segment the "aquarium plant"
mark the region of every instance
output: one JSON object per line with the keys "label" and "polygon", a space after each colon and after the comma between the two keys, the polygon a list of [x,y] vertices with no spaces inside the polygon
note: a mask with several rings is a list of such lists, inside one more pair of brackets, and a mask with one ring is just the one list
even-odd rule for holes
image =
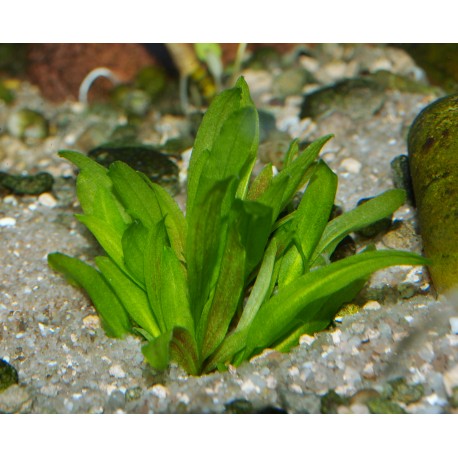
{"label": "aquarium plant", "polygon": [[[107,335],[120,338],[129,333],[140,335],[144,341],[142,351],[149,364],[159,370],[165,370],[172,361],[194,375],[238,365],[269,347],[285,351],[297,344],[301,335],[314,333],[327,328],[342,305],[353,299],[373,272],[390,266],[423,264],[427,261],[417,254],[392,250],[376,251],[373,246],[347,258],[331,263],[331,256],[338,245],[347,235],[390,215],[404,202],[405,192],[399,189],[387,191],[350,211],[330,220],[337,187],[337,176],[318,155],[331,135],[319,138],[301,151],[297,140],[292,142],[278,174],[270,163],[253,179],[252,172],[257,156],[259,131],[258,116],[245,81],[241,77],[234,87],[219,94],[208,108],[196,137],[188,170],[186,215],[166,190],[120,161],[115,162],[107,169],[78,152],[64,151],[58,153],[78,167],[77,195],[84,213],[76,216],[92,233],[106,253],[90,264],[60,253],[49,254],[49,264],[87,292],[100,316]],[[291,205],[297,191],[306,188],[298,206]]]}

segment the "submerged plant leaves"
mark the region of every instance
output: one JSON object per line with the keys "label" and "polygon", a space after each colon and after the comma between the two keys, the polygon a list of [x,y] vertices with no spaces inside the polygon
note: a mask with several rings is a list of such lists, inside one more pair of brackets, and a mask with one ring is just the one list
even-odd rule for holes
{"label": "submerged plant leaves", "polygon": [[[353,210],[329,221],[337,187],[337,177],[318,155],[332,135],[317,139],[301,151],[297,140],[292,142],[284,161],[284,168],[274,176],[272,165],[267,165],[257,178],[251,180],[259,139],[258,115],[243,77],[235,86],[216,97],[204,117],[195,142],[188,172],[188,198],[185,216],[168,192],[122,162],[114,162],[106,169],[80,153],[67,151],[59,153],[78,167],[77,192],[84,214],[76,216],[93,234],[107,255],[95,258],[97,269],[77,259],[58,253],[49,254],[49,265],[87,292],[100,315],[107,334],[119,338],[130,332],[142,336],[146,342],[142,349],[146,361],[157,370],[165,370],[172,360],[194,375],[239,364],[269,346],[285,351],[297,343],[301,334],[318,332],[327,327],[341,306],[357,294],[373,271],[397,264],[423,264],[428,261],[418,255],[399,251],[368,251],[331,263],[333,252],[341,240],[350,233],[388,216],[403,203],[405,196],[401,190],[388,191]],[[292,209],[292,198],[305,186],[304,194],[296,210]]]}

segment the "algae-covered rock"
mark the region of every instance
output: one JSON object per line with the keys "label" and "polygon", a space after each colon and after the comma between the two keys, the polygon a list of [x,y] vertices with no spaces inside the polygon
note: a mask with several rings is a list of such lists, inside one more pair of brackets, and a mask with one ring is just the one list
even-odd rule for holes
{"label": "algae-covered rock", "polygon": [[405,414],[406,412],[400,405],[394,402],[381,398],[374,398],[367,401],[367,406],[369,409],[370,413],[375,414]]}
{"label": "algae-covered rock", "polygon": [[348,115],[354,120],[363,119],[373,115],[382,108],[386,98],[384,86],[369,78],[355,78],[343,80],[331,86],[324,87],[305,95],[302,104],[300,118],[310,117],[315,118],[326,116],[334,112],[339,112]]}
{"label": "algae-covered rock", "polygon": [[11,386],[18,383],[18,374],[15,368],[4,360],[0,359],[0,392],[4,391]]}
{"label": "algae-covered rock", "polygon": [[43,139],[47,137],[49,132],[49,127],[48,122],[42,114],[36,111],[27,108],[23,108],[11,114],[7,121],[7,127],[10,134],[18,138],[25,139]]}
{"label": "algae-covered rock", "polygon": [[458,284],[458,95],[451,95],[438,100],[427,107],[417,116],[410,129],[408,139],[409,160],[420,228],[423,240],[424,250],[427,257],[431,258],[432,264],[429,268],[434,285],[437,291],[441,293]]}
{"label": "algae-covered rock", "polygon": [[51,191],[54,183],[54,179],[53,176],[46,172],[41,172],[35,175],[12,175],[4,172],[0,172],[0,187],[4,188],[16,195],[36,195]]}
{"label": "algae-covered rock", "polygon": [[178,166],[164,154],[152,147],[147,145],[129,145],[110,143],[96,148],[90,151],[87,155],[102,165],[108,167],[113,161],[123,161],[134,169],[142,172],[146,175],[153,181],[167,188],[173,195],[179,191]]}

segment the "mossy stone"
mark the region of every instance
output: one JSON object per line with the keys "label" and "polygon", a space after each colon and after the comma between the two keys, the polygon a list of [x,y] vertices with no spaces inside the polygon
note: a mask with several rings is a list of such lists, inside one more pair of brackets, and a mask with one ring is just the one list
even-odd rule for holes
{"label": "mossy stone", "polygon": [[422,384],[408,385],[404,378],[400,378],[390,382],[392,390],[390,397],[391,401],[401,402],[407,404],[416,402],[420,400],[424,394],[424,388]]}
{"label": "mossy stone", "polygon": [[27,108],[23,108],[11,114],[7,121],[7,127],[10,134],[18,138],[40,140],[46,138],[49,132],[49,124],[45,117],[39,112]]}
{"label": "mossy stone", "polygon": [[0,172],[0,187],[5,188],[14,194],[19,195],[36,195],[51,191],[54,183],[54,179],[53,176],[46,172],[41,172],[35,175],[11,175],[6,173]]}
{"label": "mossy stone", "polygon": [[0,392],[4,391],[10,386],[18,383],[18,374],[15,368],[11,365],[2,359],[0,359]]}
{"label": "mossy stone", "polygon": [[398,404],[389,400],[381,398],[373,398],[367,401],[367,406],[369,409],[370,413],[375,414],[406,414],[405,410]]}
{"label": "mossy stone", "polygon": [[109,143],[98,147],[89,152],[88,156],[107,168],[112,163],[116,161],[123,161],[135,170],[142,172],[154,182],[159,184],[170,191],[174,195],[179,191],[179,183],[178,176],[179,170],[176,164],[164,154],[160,152],[153,147],[148,145],[129,145],[113,143]]}
{"label": "mossy stone", "polygon": [[355,78],[343,80],[333,85],[324,87],[305,95],[302,104],[301,109],[300,118],[310,117],[315,118],[323,117],[329,115],[334,112],[339,112],[347,115],[356,120],[363,119],[371,116],[381,109],[386,99],[385,90],[383,86],[370,78]]}
{"label": "mossy stone", "polygon": [[439,99],[425,108],[414,121],[410,129],[408,137],[408,147],[410,168],[417,208],[419,222],[425,254],[433,261],[429,268],[434,285],[437,291],[442,293],[458,285],[458,94]]}
{"label": "mossy stone", "polygon": [[321,397],[321,405],[320,412],[323,414],[336,414],[339,406],[345,406],[349,405],[349,399],[340,396],[333,390],[329,390],[326,394]]}

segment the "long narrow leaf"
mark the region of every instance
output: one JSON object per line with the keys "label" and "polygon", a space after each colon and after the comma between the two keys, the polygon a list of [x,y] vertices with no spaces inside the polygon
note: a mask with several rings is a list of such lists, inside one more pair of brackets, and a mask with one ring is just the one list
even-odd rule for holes
{"label": "long narrow leaf", "polygon": [[324,231],[321,239],[311,259],[312,265],[322,253],[330,255],[343,238],[350,233],[365,227],[381,219],[389,216],[404,203],[406,195],[405,191],[400,189],[393,189],[385,192],[368,201],[348,212],[343,214],[329,222]]}
{"label": "long narrow leaf", "polygon": [[136,323],[142,327],[150,334],[156,338],[160,333],[158,325],[149,305],[146,293],[140,288],[119,269],[113,261],[106,257],[96,257],[96,263],[104,278],[116,294],[119,299],[128,313]]}
{"label": "long narrow leaf", "polygon": [[213,151],[214,147],[223,125],[232,114],[242,108],[250,106],[254,107],[253,103],[250,96],[248,87],[243,78],[239,78],[234,88],[227,90],[216,96],[205,114],[196,137],[190,162],[188,172],[188,180],[187,189],[188,199],[187,212],[192,212],[193,208],[196,204],[196,194],[202,172],[204,171],[206,161],[201,156],[205,156],[208,152]]}
{"label": "long narrow leaf", "polygon": [[265,348],[280,337],[297,315],[311,306],[315,300],[334,293],[348,284],[377,270],[395,265],[417,265],[424,264],[426,260],[421,256],[406,252],[391,250],[363,253],[336,262],[323,268],[312,271],[291,283],[261,307],[250,328],[247,344],[246,355],[250,355],[256,348]]}
{"label": "long narrow leaf", "polygon": [[313,163],[324,145],[333,135],[328,135],[318,139],[311,144],[294,160],[277,175],[272,180],[269,186],[264,193],[259,196],[256,201],[269,205],[274,209],[272,222],[275,222],[279,214],[290,201],[298,190],[304,184],[304,180],[308,177],[311,172],[310,167]]}
{"label": "long narrow leaf", "polygon": [[108,176],[107,169],[88,157],[80,153],[72,151],[60,151],[59,155],[74,163],[80,170],[77,179],[77,195],[81,206],[85,214],[99,218],[112,226],[115,230],[121,234],[130,220],[130,218],[112,192],[113,183]]}
{"label": "long narrow leaf", "polygon": [[100,315],[104,329],[109,336],[120,338],[131,331],[130,321],[128,316],[117,296],[115,295],[102,276],[96,269],[79,260],[60,253],[52,253],[48,255],[49,265],[54,269],[65,275],[65,277],[85,290],[91,299],[97,311]]}
{"label": "long narrow leaf", "polygon": [[295,244],[285,255],[279,277],[279,286],[286,285],[296,278],[305,273],[308,268],[308,262],[321,237],[329,219],[335,197],[337,186],[337,177],[327,165],[324,161],[319,160],[302,198],[297,210],[294,215],[294,219],[290,230],[294,232],[294,240]]}

